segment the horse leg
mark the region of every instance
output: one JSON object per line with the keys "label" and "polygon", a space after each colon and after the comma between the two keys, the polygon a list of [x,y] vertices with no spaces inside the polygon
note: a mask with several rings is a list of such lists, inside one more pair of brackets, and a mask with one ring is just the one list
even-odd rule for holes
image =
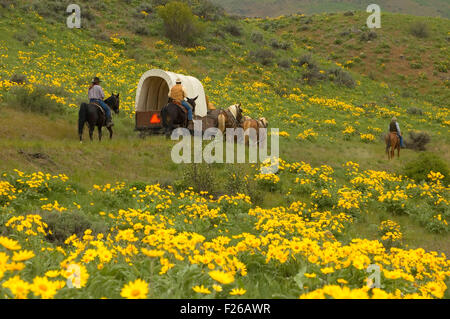
{"label": "horse leg", "polygon": [[102,128],[100,124],[98,127],[97,125],[98,131],[98,136],[100,142],[102,138]]}
{"label": "horse leg", "polygon": [[89,124],[89,132],[90,140],[93,141],[93,137],[94,125]]}
{"label": "horse leg", "polygon": [[110,134],[110,139],[112,139],[113,133],[112,128],[111,127],[107,127],[108,130]]}

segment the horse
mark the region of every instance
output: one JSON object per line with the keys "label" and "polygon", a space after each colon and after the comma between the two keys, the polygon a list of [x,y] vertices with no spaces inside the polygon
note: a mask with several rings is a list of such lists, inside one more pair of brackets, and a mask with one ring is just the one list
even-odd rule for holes
{"label": "horse", "polygon": [[[169,98],[168,104],[162,108],[161,113],[161,118],[163,127],[165,131],[166,136],[168,139],[177,124],[186,128],[188,119],[187,114],[184,110],[184,106],[180,106],[176,104]],[[195,101],[198,99],[198,96],[194,98],[187,98],[187,102],[192,106],[192,111],[194,115],[196,103]]]}
{"label": "horse", "polygon": [[221,110],[218,116],[218,128],[224,135],[226,128],[236,128],[241,125],[243,111],[242,111],[240,102],[239,104],[232,105],[226,110]]}
{"label": "horse", "polygon": [[[102,128],[106,123],[106,116],[100,106],[90,103],[82,103],[80,107],[79,113],[78,130],[80,142],[82,142],[82,136],[85,122],[88,122],[90,140],[93,141],[93,132],[96,125],[98,129],[99,141],[101,141],[102,135]],[[116,95],[112,94],[113,95],[104,101],[117,115],[119,112],[119,107],[120,103],[119,98],[120,93]],[[110,133],[110,139],[112,139],[113,133],[111,126],[107,128]]]}
{"label": "horse", "polygon": [[386,152],[388,156],[388,159],[392,159],[396,156],[395,155],[394,153],[396,148],[398,151],[398,158],[400,155],[400,140],[396,132],[389,132],[391,133],[385,135],[386,148]]}
{"label": "horse", "polygon": [[248,129],[254,129],[256,133],[256,141],[254,142],[258,143],[259,141],[259,129],[262,128],[267,128],[269,122],[265,119],[267,118],[262,117],[257,120],[251,118],[247,116],[243,117],[242,125],[245,135],[245,144],[248,145],[249,143],[249,136],[247,132]]}

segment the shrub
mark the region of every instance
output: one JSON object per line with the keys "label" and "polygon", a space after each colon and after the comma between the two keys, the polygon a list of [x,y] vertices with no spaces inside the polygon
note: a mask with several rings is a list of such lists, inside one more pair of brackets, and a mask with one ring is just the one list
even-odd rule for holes
{"label": "shrub", "polygon": [[177,186],[182,188],[192,187],[194,191],[198,192],[205,191],[211,194],[216,195],[216,177],[213,170],[209,164],[203,163],[198,164],[193,162],[192,164],[187,164],[181,181],[179,181]]}
{"label": "shrub", "polygon": [[306,55],[302,55],[299,59],[298,66],[303,67],[301,66],[308,65],[306,66],[310,69],[318,69],[318,65],[316,63],[313,59],[311,55],[312,54],[304,54]]}
{"label": "shrub", "polygon": [[35,29],[31,28],[27,28],[14,34],[14,38],[26,45],[30,44],[30,43],[35,41],[38,39],[38,35]]}
{"label": "shrub", "polygon": [[146,36],[150,35],[150,31],[148,26],[146,25],[138,24],[134,24],[133,27],[133,32],[138,35]]}
{"label": "shrub", "polygon": [[255,32],[252,32],[251,37],[252,42],[259,44],[263,44],[264,42],[264,38],[263,34],[257,31],[253,31]]}
{"label": "shrub", "polygon": [[429,29],[427,24],[423,22],[416,22],[410,26],[410,33],[415,36],[419,38],[427,38],[429,35]]}
{"label": "shrub", "polygon": [[199,0],[196,5],[193,6],[193,11],[196,15],[201,17],[206,20],[213,21],[215,21],[221,18],[224,14],[225,13],[224,8],[219,5],[217,5],[208,0]]}
{"label": "shrub", "polygon": [[42,113],[48,115],[54,113],[63,114],[66,108],[55,100],[51,98],[54,95],[61,95],[63,92],[54,89],[55,88],[43,86],[35,86],[32,91],[28,87],[19,86],[11,89],[11,90],[6,97],[7,104],[15,108],[17,107],[24,111],[29,111],[38,113]]}
{"label": "shrub", "polygon": [[267,49],[258,49],[260,50],[252,51],[250,53],[250,57],[256,61],[264,65],[268,65],[272,63],[275,56],[275,55],[271,50]]}
{"label": "shrub", "polygon": [[242,35],[242,30],[238,25],[234,24],[228,24],[222,29],[227,32],[234,36],[239,37]]}
{"label": "shrub", "polygon": [[278,64],[279,66],[283,68],[288,69],[291,67],[291,62],[289,60],[283,59],[285,60],[281,60]]}
{"label": "shrub", "polygon": [[422,69],[423,67],[422,62],[418,61],[416,62],[411,62],[410,65],[412,69]]}
{"label": "shrub", "polygon": [[10,81],[19,84],[25,84],[27,83],[27,79],[26,75],[20,74],[15,74],[11,77]]}
{"label": "shrub", "polygon": [[312,68],[309,68],[303,72],[302,76],[304,81],[305,81],[309,84],[314,84],[318,82],[319,81],[326,79],[326,75],[320,69],[316,67]]}
{"label": "shrub", "polygon": [[52,234],[47,235],[46,239],[61,246],[67,238],[74,234],[76,234],[79,239],[83,236],[85,231],[89,229],[94,233],[92,234],[105,233],[109,230],[105,223],[92,221],[82,214],[78,212],[66,212],[62,213],[48,212],[41,212],[40,214],[43,220],[47,225]]}
{"label": "shrub", "polygon": [[[419,115],[423,115],[423,110],[419,108],[413,107],[408,109],[407,108],[407,112],[408,114]],[[404,97],[408,97],[410,96],[406,96]]]}
{"label": "shrub", "polygon": [[350,88],[354,88],[356,86],[356,82],[355,81],[350,73],[345,71],[340,68],[333,68],[329,70],[328,69],[328,74],[331,80],[338,84],[338,85],[345,86]]}
{"label": "shrub", "polygon": [[431,171],[440,173],[444,175],[443,183],[447,186],[450,182],[450,172],[446,162],[444,161],[438,156],[432,153],[427,153],[423,154],[415,160],[409,162],[404,168],[404,174],[410,178],[418,182],[424,181],[428,181],[428,175]]}
{"label": "shrub", "polygon": [[409,132],[409,138],[405,143],[407,147],[408,148],[420,151],[425,151],[426,149],[426,144],[430,142],[430,137],[427,133],[423,132]]}
{"label": "shrub", "polygon": [[148,14],[150,14],[154,12],[154,9],[152,4],[147,2],[143,2],[145,3],[141,3],[136,9],[135,12],[135,16],[138,17],[145,17],[147,16],[141,13],[144,12]]}
{"label": "shrub", "polygon": [[162,6],[158,7],[158,15],[163,19],[166,36],[173,41],[185,46],[190,45],[194,45],[202,36],[204,32],[204,25],[199,21],[198,17],[193,14],[191,9],[186,3],[175,1]]}
{"label": "shrub", "polygon": [[448,71],[449,65],[450,63],[442,62],[435,62],[434,65],[436,70],[442,73],[447,73]]}
{"label": "shrub", "polygon": [[281,42],[276,39],[272,39],[271,44],[271,45],[274,49],[278,49],[287,50],[291,47],[290,43],[286,42]]}
{"label": "shrub", "polygon": [[360,37],[360,40],[365,42],[375,40],[378,36],[378,35],[375,31],[371,30],[370,31],[362,33]]}

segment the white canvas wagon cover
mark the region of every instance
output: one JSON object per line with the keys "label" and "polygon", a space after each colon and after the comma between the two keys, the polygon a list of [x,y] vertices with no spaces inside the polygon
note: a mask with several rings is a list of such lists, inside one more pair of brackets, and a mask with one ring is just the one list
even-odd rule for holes
{"label": "white canvas wagon cover", "polygon": [[169,91],[176,83],[176,79],[181,79],[182,83],[186,90],[189,98],[194,98],[197,96],[195,111],[195,115],[202,117],[207,116],[207,102],[204,89],[202,83],[197,78],[159,69],[152,69],[143,74],[139,82],[136,93],[135,108],[136,113],[154,111],[159,111],[167,104]]}

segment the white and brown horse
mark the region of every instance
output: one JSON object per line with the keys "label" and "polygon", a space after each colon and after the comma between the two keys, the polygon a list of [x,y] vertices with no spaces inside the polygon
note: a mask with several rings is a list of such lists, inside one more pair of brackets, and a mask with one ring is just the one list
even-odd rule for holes
{"label": "white and brown horse", "polygon": [[218,128],[224,135],[226,128],[235,128],[240,127],[242,119],[242,112],[241,105],[240,103],[238,104],[232,105],[225,110],[221,110],[218,116]]}
{"label": "white and brown horse", "polygon": [[248,145],[249,143],[249,136],[250,132],[247,130],[252,129],[254,129],[256,133],[256,141],[254,142],[258,143],[260,136],[259,137],[260,132],[259,129],[262,128],[267,128],[268,126],[268,122],[266,118],[262,117],[256,120],[251,118],[252,117],[244,116],[243,119],[242,123],[242,127],[244,131],[245,137],[245,144]]}

